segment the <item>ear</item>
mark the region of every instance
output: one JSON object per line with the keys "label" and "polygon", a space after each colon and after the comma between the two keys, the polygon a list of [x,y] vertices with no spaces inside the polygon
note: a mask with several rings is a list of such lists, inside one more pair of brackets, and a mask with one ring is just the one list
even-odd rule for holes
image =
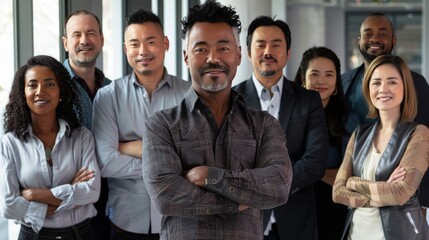
{"label": "ear", "polygon": [[392,49],[395,47],[396,43],[396,38],[394,35],[392,38]]}
{"label": "ear", "polygon": [[102,46],[101,44],[102,48],[104,45],[104,36],[101,32],[100,37],[101,42]]}
{"label": "ear", "polygon": [[189,60],[188,55],[186,51],[187,50],[183,50],[184,61],[187,67],[189,67]]}
{"label": "ear", "polygon": [[125,56],[127,52],[127,47],[125,42],[123,44],[124,50]]}
{"label": "ear", "polygon": [[66,52],[68,52],[67,42],[67,38],[63,36],[62,38],[63,46]]}
{"label": "ear", "polygon": [[164,47],[166,51],[166,53],[169,49],[169,40],[167,36],[164,36]]}

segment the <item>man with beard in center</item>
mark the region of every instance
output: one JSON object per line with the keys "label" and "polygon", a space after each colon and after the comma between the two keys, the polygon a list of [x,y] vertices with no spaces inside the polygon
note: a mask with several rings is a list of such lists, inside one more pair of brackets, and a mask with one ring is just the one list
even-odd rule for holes
{"label": "man with beard in center", "polygon": [[[375,58],[381,55],[391,53],[396,44],[396,38],[394,32],[394,28],[392,23],[388,17],[381,13],[373,13],[366,17],[360,26],[360,36],[358,40],[359,49],[364,59],[364,63],[360,66],[347,72],[342,75],[342,83],[346,99],[349,109],[354,112],[359,116],[361,123],[371,123],[374,119],[367,118],[368,108],[364,99],[362,91],[362,81],[364,76],[365,70]],[[416,92],[418,105],[416,118],[413,120],[417,123],[423,124],[429,127],[429,111],[425,110],[424,105],[429,102],[429,86],[424,77],[416,72],[411,71],[412,76]],[[419,201],[425,214],[427,205],[429,207],[429,175],[427,171],[420,185]]]}

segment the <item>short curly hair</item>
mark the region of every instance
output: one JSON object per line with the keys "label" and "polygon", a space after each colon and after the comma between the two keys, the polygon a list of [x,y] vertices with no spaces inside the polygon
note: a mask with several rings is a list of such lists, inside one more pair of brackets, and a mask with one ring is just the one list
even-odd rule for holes
{"label": "short curly hair", "polygon": [[14,133],[16,136],[26,141],[28,136],[29,136],[28,127],[31,122],[31,113],[26,101],[25,92],[25,76],[28,70],[36,66],[43,66],[49,68],[54,74],[58,82],[60,90],[60,95],[62,100],[57,107],[56,112],[57,117],[66,120],[70,127],[70,136],[74,129],[75,129],[82,125],[82,113],[78,94],[76,90],[76,83],[71,78],[68,72],[62,64],[52,57],[44,55],[38,55],[30,58],[25,65],[21,66],[15,74],[11,90],[9,96],[9,102],[7,103],[4,115],[4,127],[5,133],[10,132]]}
{"label": "short curly hair", "polygon": [[188,14],[181,22],[182,26],[181,35],[183,40],[185,40],[190,30],[196,22],[220,23],[226,23],[234,29],[237,35],[237,40],[239,43],[239,35],[241,31],[241,23],[239,17],[236,12],[234,8],[221,5],[220,3],[212,1],[206,1],[204,4],[196,5],[189,9]]}

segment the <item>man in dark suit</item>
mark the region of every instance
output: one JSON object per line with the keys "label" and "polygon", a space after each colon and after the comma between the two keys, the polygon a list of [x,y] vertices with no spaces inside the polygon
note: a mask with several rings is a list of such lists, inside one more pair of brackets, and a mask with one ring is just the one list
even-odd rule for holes
{"label": "man in dark suit", "polygon": [[275,20],[270,17],[262,16],[252,21],[249,26],[247,36],[248,56],[252,63],[254,72],[250,79],[234,87],[244,98],[248,106],[267,111],[279,120],[286,136],[289,155],[293,166],[293,176],[289,199],[287,203],[272,210],[267,210],[264,216],[265,239],[310,240],[317,239],[316,215],[313,188],[313,184],[322,178],[326,168],[328,148],[328,133],[324,110],[318,93],[307,90],[284,77],[282,71],[290,55],[291,34],[288,25],[280,20]]}
{"label": "man in dark suit", "polygon": [[[375,58],[381,55],[391,53],[396,44],[396,38],[394,32],[394,28],[392,23],[387,16],[381,13],[373,13],[366,17],[360,26],[360,36],[358,39],[359,49],[364,59],[364,63],[360,66],[347,72],[342,75],[342,83],[347,102],[350,110],[357,113],[362,123],[368,123],[374,121],[374,119],[367,118],[368,108],[363,96],[362,89],[362,81],[365,70]],[[418,110],[416,118],[413,120],[417,123],[423,124],[429,127],[429,112],[424,106],[429,103],[429,85],[423,76],[415,72],[411,71],[412,76],[418,100]],[[429,172],[427,171],[421,182],[420,187],[419,199],[422,210],[426,215],[426,207],[429,206]]]}

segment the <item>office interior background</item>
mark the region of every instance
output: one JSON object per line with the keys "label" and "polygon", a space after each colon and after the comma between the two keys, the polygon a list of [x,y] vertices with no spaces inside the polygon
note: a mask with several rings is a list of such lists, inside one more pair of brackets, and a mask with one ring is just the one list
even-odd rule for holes
{"label": "office interior background", "polygon": [[[96,14],[101,19],[105,42],[102,54],[98,59],[97,66],[102,69],[107,77],[113,80],[128,74],[132,71],[123,52],[123,30],[126,16],[138,8],[150,9],[159,15],[164,25],[165,33],[170,41],[170,49],[166,55],[165,66],[171,74],[190,80],[187,68],[183,63],[182,42],[180,35],[181,26],[180,21],[187,12],[189,8],[200,1],[194,0],[30,0],[0,0],[0,41],[1,51],[0,66],[1,70],[0,91],[0,108],[3,109],[8,99],[8,95],[15,71],[32,56],[43,54],[52,56],[62,62],[67,58],[61,39],[65,19],[68,14],[79,9],[86,9]],[[285,20],[290,26],[292,35],[291,56],[284,71],[289,80],[294,78],[304,51],[313,46],[325,46],[332,49],[340,58],[343,72],[358,66],[363,62],[357,45],[360,23],[370,12],[382,12],[388,15],[394,24],[397,44],[393,52],[406,60],[411,69],[422,74],[429,80],[429,1],[421,0],[257,0],[217,0],[221,3],[235,7],[242,22],[241,42],[243,58],[233,85],[250,77],[253,68],[247,58],[245,38],[248,24],[256,17],[260,15],[274,16],[278,19]],[[0,240],[15,239],[19,226],[0,218]]]}

